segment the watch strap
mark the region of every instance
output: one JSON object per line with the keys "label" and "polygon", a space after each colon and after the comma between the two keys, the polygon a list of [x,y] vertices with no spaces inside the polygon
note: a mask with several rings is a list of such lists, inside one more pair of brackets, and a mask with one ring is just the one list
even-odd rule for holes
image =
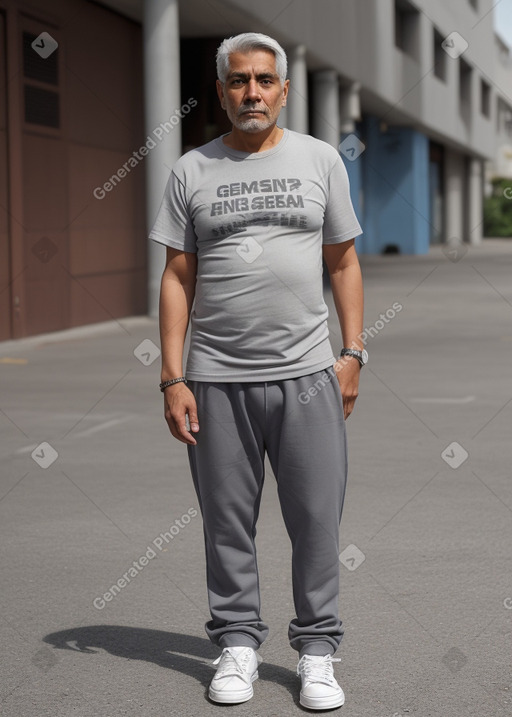
{"label": "watch strap", "polygon": [[347,348],[342,348],[340,352],[340,358],[344,356],[350,356],[356,358],[359,362],[362,367],[364,365],[363,358],[363,353],[364,352],[353,349]]}

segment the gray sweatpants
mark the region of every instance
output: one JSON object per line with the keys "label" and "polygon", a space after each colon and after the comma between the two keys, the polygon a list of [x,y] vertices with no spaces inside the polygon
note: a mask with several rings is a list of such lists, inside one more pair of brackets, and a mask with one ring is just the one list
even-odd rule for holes
{"label": "gray sweatpants", "polygon": [[189,381],[188,385],[196,398],[200,428],[196,446],[188,446],[190,466],[203,518],[208,595],[211,618],[204,627],[213,643],[222,647],[240,645],[258,648],[267,636],[269,627],[261,620],[258,573],[254,539],[264,478],[264,456],[266,451],[276,479],[282,514],[292,545],[292,582],[296,618],[290,622],[288,636],[291,646],[301,654],[334,654],[344,633],[338,614],[339,573],[339,530],[345,491],[347,469],[345,428],[341,393],[334,369],[330,366],[324,370],[298,378],[265,382],[217,383]]}

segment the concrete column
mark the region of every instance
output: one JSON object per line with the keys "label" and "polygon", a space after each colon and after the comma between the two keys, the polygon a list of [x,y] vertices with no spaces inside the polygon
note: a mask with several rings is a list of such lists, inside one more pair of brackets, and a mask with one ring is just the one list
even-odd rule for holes
{"label": "concrete column", "polygon": [[354,3],[357,8],[359,22],[363,23],[364,33],[367,37],[363,46],[358,42],[360,48],[357,61],[363,65],[364,69],[361,73],[363,77],[370,75],[376,88],[377,86],[382,97],[400,99],[400,94],[395,87],[398,83],[395,74],[395,68],[394,27],[394,0],[376,0],[371,3]]}
{"label": "concrete column", "polygon": [[279,127],[289,127],[288,114],[288,107],[286,106],[281,109],[277,123]]}
{"label": "concrete column", "polygon": [[340,118],[339,85],[338,76],[335,70],[324,70],[313,73],[313,95],[312,132],[313,136],[330,144],[337,149],[340,142]]}
{"label": "concrete column", "polygon": [[463,177],[464,167],[464,159],[461,154],[450,149],[446,149],[445,156],[445,242],[450,243],[456,243],[464,241],[463,230],[463,207],[464,185]]}
{"label": "concrete column", "polygon": [[288,59],[290,86],[287,103],[287,120],[288,128],[294,131],[304,133],[308,133],[308,94],[307,79],[306,48],[303,44],[292,49],[288,55]]}
{"label": "concrete column", "polygon": [[434,50],[432,40],[432,21],[423,13],[419,13],[418,20],[419,25],[418,30],[418,57],[419,69],[422,76],[430,70],[434,64]]}
{"label": "concrete column", "polygon": [[[162,139],[156,139],[152,132],[162,123],[169,122],[170,118],[177,113],[181,105],[180,88],[180,53],[178,7],[178,0],[153,0],[143,2],[143,18],[145,117],[146,134],[152,137],[156,144],[146,157],[146,197],[147,207],[146,214],[148,231],[152,226],[160,205],[170,169],[181,154],[181,123],[171,124],[168,132],[158,132]],[[148,315],[158,316],[158,305],[160,281],[163,268],[165,264],[165,248],[148,239]]]}
{"label": "concrete column", "polygon": [[452,123],[455,119],[455,126],[458,132],[462,131],[462,124],[459,120],[459,59],[454,59],[447,55],[446,58],[446,81],[445,79],[446,91],[444,94],[443,111],[443,117],[448,118],[453,118]]}
{"label": "concrete column", "polygon": [[356,82],[352,82],[349,86],[340,88],[340,132],[348,134],[354,132],[355,126],[355,122],[361,120],[360,93],[360,83]]}
{"label": "concrete column", "polygon": [[468,234],[467,239],[471,245],[477,245],[482,243],[483,235],[483,165],[481,160],[472,157],[469,161],[469,172],[467,189],[468,193],[468,200],[466,203]]}

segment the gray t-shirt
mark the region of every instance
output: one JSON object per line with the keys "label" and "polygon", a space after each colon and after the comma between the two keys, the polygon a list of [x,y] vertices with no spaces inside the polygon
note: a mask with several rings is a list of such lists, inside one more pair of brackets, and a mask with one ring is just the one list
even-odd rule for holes
{"label": "gray t-shirt", "polygon": [[323,297],[322,270],[322,244],[342,243],[362,233],[350,200],[347,172],[337,150],[320,140],[285,129],[280,141],[273,149],[251,154],[226,147],[221,137],[182,156],[173,167],[150,238],[175,249],[197,253],[198,263],[195,303],[191,314],[191,338],[186,370],[187,378],[200,381],[239,382],[278,380],[302,376],[325,368],[335,362],[328,336],[328,310]]}

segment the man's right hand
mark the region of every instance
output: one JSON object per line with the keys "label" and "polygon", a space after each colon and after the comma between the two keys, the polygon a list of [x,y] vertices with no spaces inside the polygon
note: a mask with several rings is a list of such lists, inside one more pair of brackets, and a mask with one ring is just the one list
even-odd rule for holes
{"label": "man's right hand", "polygon": [[[166,388],[164,392],[164,414],[171,433],[175,438],[189,445],[196,445],[197,442],[192,434],[199,432],[199,426],[196,401],[194,395],[184,383],[180,382]],[[187,414],[189,419],[190,431],[187,429],[186,420]]]}

